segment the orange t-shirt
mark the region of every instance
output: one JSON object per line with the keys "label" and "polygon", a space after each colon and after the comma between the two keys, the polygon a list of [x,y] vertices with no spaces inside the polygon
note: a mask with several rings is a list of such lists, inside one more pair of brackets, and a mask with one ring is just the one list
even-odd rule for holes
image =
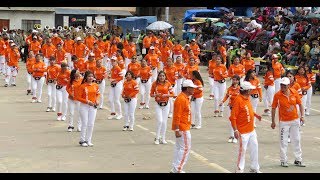
{"label": "orange t-shirt", "polygon": [[90,37],[86,37],[84,41],[85,45],[87,46],[90,51],[92,51],[95,40],[96,39],[92,36]]}
{"label": "orange t-shirt", "polygon": [[220,46],[218,49],[220,53],[222,58],[223,58],[223,62],[226,63],[226,58],[227,54],[226,49],[224,46]]}
{"label": "orange t-shirt", "polygon": [[80,73],[84,73],[86,70],[86,66],[85,62],[83,58],[77,58],[79,59],[75,62],[74,63],[74,69],[81,71],[80,72]]}
{"label": "orange t-shirt", "polygon": [[161,46],[159,49],[161,53],[161,62],[163,62],[163,64],[166,64],[167,60],[170,55],[170,51],[169,47],[165,46],[166,47]]}
{"label": "orange t-shirt", "polygon": [[228,74],[226,66],[222,64],[218,65],[217,64],[213,70],[213,74],[214,78],[215,81],[219,81],[224,79],[228,77]]}
{"label": "orange t-shirt", "polygon": [[178,73],[178,77],[176,78],[181,79],[183,77],[184,73],[185,64],[181,63],[179,63],[175,62],[174,65],[176,68]]}
{"label": "orange t-shirt", "polygon": [[229,118],[229,119],[231,122],[233,127],[237,127],[237,128],[241,135],[242,134],[250,133],[250,132],[254,131],[254,113],[253,108],[251,104],[250,99],[249,97],[246,97],[240,94],[234,99],[233,105],[231,111],[231,115]]}
{"label": "orange t-shirt", "polygon": [[290,88],[292,88],[297,91],[297,92],[300,96],[302,99],[302,93],[301,86],[296,82],[292,83],[294,84],[290,84]]}
{"label": "orange t-shirt", "polygon": [[61,67],[58,66],[60,65],[56,65],[56,64],[52,66],[50,64],[47,68],[47,80],[57,80],[57,75],[58,77],[59,72],[61,72]]}
{"label": "orange t-shirt", "polygon": [[60,43],[63,44],[63,40],[59,37],[53,37],[51,38],[52,44],[56,47],[58,46],[56,45]]}
{"label": "orange t-shirt", "polygon": [[190,100],[188,96],[184,93],[182,91],[177,97],[174,102],[173,114],[172,125],[172,130],[176,130],[177,128],[177,126],[180,131],[185,131],[190,130],[191,124],[191,113]]}
{"label": "orange t-shirt", "polygon": [[281,77],[281,76],[284,72],[285,74],[285,70],[282,65],[282,64],[277,61],[273,60],[272,61],[272,67],[274,71],[274,75],[273,73],[274,79],[282,78]]}
{"label": "orange t-shirt", "polygon": [[94,72],[94,71],[96,67],[96,61],[94,60],[90,61],[86,61],[85,64],[86,70],[88,70],[92,72]]}
{"label": "orange t-shirt", "polygon": [[78,95],[77,100],[85,104],[87,104],[89,100],[90,101],[94,103],[96,103],[100,96],[99,88],[98,84],[94,83],[88,84],[90,83],[84,83],[80,85],[78,91],[79,94]]}
{"label": "orange t-shirt", "polygon": [[61,62],[65,60],[66,56],[66,51],[64,49],[60,50],[56,49],[55,52],[56,62],[57,64],[61,64]]}
{"label": "orange t-shirt", "polygon": [[111,70],[111,79],[113,79],[117,82],[121,81],[123,79],[122,70],[119,66],[114,66]]}
{"label": "orange t-shirt", "polygon": [[101,49],[99,48],[95,49],[94,47],[93,52],[95,56],[95,59],[98,60],[102,59],[103,57],[103,53]]}
{"label": "orange t-shirt", "polygon": [[111,56],[110,51],[111,47],[110,49],[111,45],[111,42],[109,41],[105,41],[105,48],[102,50],[104,50],[104,54],[105,52],[108,57]]}
{"label": "orange t-shirt", "polygon": [[309,83],[309,78],[307,77],[302,76],[297,74],[298,75],[295,75],[296,82],[300,85],[302,91],[307,91],[311,86],[310,81]]}
{"label": "orange t-shirt", "polygon": [[115,55],[116,55],[116,53],[118,49],[116,44],[114,44],[110,46],[109,51],[109,56],[111,57]]}
{"label": "orange t-shirt", "polygon": [[[152,83],[151,92],[150,90],[150,95],[157,94],[167,94],[174,95],[173,92],[172,86],[170,82],[166,80],[164,84],[160,83],[156,83],[158,82],[156,81]],[[156,98],[155,96],[155,101],[158,102],[167,102],[169,99],[169,97],[164,97],[160,96],[162,97],[157,96]]]}
{"label": "orange t-shirt", "polygon": [[274,73],[270,71],[267,71],[264,77],[264,85],[267,86],[273,86],[274,84],[274,79],[273,75]]}
{"label": "orange t-shirt", "polygon": [[291,88],[289,88],[290,93],[289,97],[283,94],[282,91],[277,92],[274,96],[273,102],[272,104],[272,108],[275,109],[279,106],[279,120],[282,121],[289,121],[298,119],[297,106],[295,105],[299,104],[300,106],[301,102],[302,104],[300,96],[298,95],[297,91]]}
{"label": "orange t-shirt", "polygon": [[10,49],[8,52],[8,59],[7,66],[13,66],[18,67],[18,63],[20,58],[20,53],[18,49],[19,48],[13,48],[15,49]]}
{"label": "orange t-shirt", "polygon": [[210,61],[209,59],[208,66],[208,72],[209,76],[213,78],[213,71],[216,65],[216,60],[212,59]]}
{"label": "orange t-shirt", "polygon": [[255,70],[255,64],[254,60],[250,59],[251,60],[243,59],[242,62],[242,64],[245,68],[245,72],[246,72],[251,69],[254,70]]}
{"label": "orange t-shirt", "polygon": [[35,55],[38,54],[41,49],[41,44],[37,41],[33,42],[35,41],[31,41],[29,45],[29,50],[28,48],[29,53],[31,51],[33,51]]}
{"label": "orange t-shirt", "polygon": [[128,52],[128,56],[130,60],[132,57],[137,55],[136,46],[136,44],[134,44],[130,43],[126,49]]}
{"label": "orange t-shirt", "polygon": [[310,83],[312,84],[316,82],[316,76],[312,71],[311,73],[307,73],[308,78]]}
{"label": "orange t-shirt", "polygon": [[197,87],[198,85],[198,87],[194,89],[194,94],[192,96],[196,98],[201,98],[203,95],[203,86],[200,80],[193,80],[193,82]]}
{"label": "orange t-shirt", "polygon": [[42,61],[38,62],[35,62],[32,67],[32,76],[35,77],[43,77],[45,72],[46,72],[47,68],[44,62]]}
{"label": "orange t-shirt", "polygon": [[44,57],[49,58],[51,56],[55,56],[55,52],[56,48],[53,44],[49,45],[47,44],[45,44],[43,45],[41,50],[44,56]]}
{"label": "orange t-shirt", "polygon": [[137,98],[136,97],[139,92],[139,89],[138,84],[135,80],[131,79],[133,80],[127,81],[128,80],[124,81],[123,85],[123,89],[122,94],[123,95],[127,97],[133,98]]}
{"label": "orange t-shirt", "polygon": [[34,65],[36,61],[35,57],[31,58],[28,58],[26,64],[27,71],[29,74],[32,73],[32,69],[33,63]]}
{"label": "orange t-shirt", "polygon": [[240,77],[240,78],[244,76],[245,76],[245,67],[241,64],[235,65],[233,64],[229,67],[228,74],[231,79],[234,75],[239,75]]}
{"label": "orange t-shirt", "polygon": [[169,82],[173,85],[175,85],[175,80],[176,80],[178,76],[178,72],[175,66],[170,66],[172,67],[165,66],[164,69],[163,69],[166,74],[166,77]]}
{"label": "orange t-shirt", "polygon": [[182,53],[183,48],[182,45],[178,44],[176,45],[174,45],[172,49],[174,55],[181,55]]}
{"label": "orange t-shirt", "polygon": [[66,70],[65,72],[60,71],[57,76],[57,85],[64,86],[66,86],[70,80],[70,72],[71,74],[70,70]]}
{"label": "orange t-shirt", "polygon": [[198,56],[200,53],[200,49],[198,45],[197,44],[191,45],[193,44],[190,44],[190,48],[191,48],[195,56]]}
{"label": "orange t-shirt", "polygon": [[256,76],[255,78],[250,80],[250,83],[257,88],[254,89],[250,91],[252,92],[249,94],[258,94],[260,98],[261,97],[262,99],[262,90],[261,86],[260,81]]}
{"label": "orange t-shirt", "polygon": [[152,71],[150,66],[144,66],[146,67],[141,67],[140,72],[140,76],[141,80],[148,80],[152,75]]}
{"label": "orange t-shirt", "polygon": [[70,83],[70,81],[67,85],[66,89],[69,95],[70,96],[71,96],[75,99],[73,100],[77,100],[77,98],[79,95],[79,88],[82,82],[83,78],[81,76],[80,78],[76,80],[76,79],[72,82],[72,86]]}
{"label": "orange t-shirt", "polygon": [[104,79],[106,75],[107,72],[105,67],[103,66],[99,67],[100,68],[97,67],[95,68],[94,73],[96,80],[99,80],[100,81]]}
{"label": "orange t-shirt", "polygon": [[185,67],[184,72],[184,77],[187,79],[191,79],[192,70],[193,71],[199,71],[199,69],[198,65],[196,65],[190,66],[189,64]]}
{"label": "orange t-shirt", "polygon": [[104,51],[106,47],[106,43],[103,41],[99,40],[95,42],[98,44],[98,48],[104,52]]}
{"label": "orange t-shirt", "polygon": [[145,57],[145,58],[150,66],[152,67],[150,68],[154,68],[158,67],[159,60],[159,56],[158,55],[154,53],[155,54],[147,54]]}
{"label": "orange t-shirt", "polygon": [[140,63],[136,62],[134,63],[129,63],[128,66],[128,71],[132,71],[135,77],[139,77],[140,75],[140,71],[141,67]]}
{"label": "orange t-shirt", "polygon": [[72,54],[72,53],[74,46],[74,40],[70,39],[71,40],[65,40],[63,46],[64,50],[68,53]]}
{"label": "orange t-shirt", "polygon": [[143,47],[148,48],[150,48],[151,44],[152,37],[146,36],[145,36],[143,40]]}
{"label": "orange t-shirt", "polygon": [[125,63],[122,56],[120,54],[119,56],[115,56],[117,57],[118,65],[121,69],[125,69]]}
{"label": "orange t-shirt", "polygon": [[81,43],[80,45],[76,43],[74,44],[73,55],[75,55],[79,58],[83,58],[89,53],[89,49],[88,48],[85,44]]}
{"label": "orange t-shirt", "polygon": [[227,91],[223,100],[222,99],[223,104],[230,96],[230,99],[228,105],[230,107],[232,107],[235,99],[240,93],[240,86],[235,87],[231,85],[227,90]]}

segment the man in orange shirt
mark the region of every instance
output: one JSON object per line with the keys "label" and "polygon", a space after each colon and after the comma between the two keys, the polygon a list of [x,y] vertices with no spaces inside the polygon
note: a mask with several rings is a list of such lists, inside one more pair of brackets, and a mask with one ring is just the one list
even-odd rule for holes
{"label": "man in orange shirt", "polygon": [[73,41],[70,37],[70,34],[67,34],[66,36],[66,40],[64,40],[63,47],[66,52],[67,60],[68,65],[70,69],[73,69],[74,65],[73,67],[73,62],[71,60],[72,53],[74,45],[74,39]]}
{"label": "man in orange shirt", "polygon": [[76,43],[74,44],[73,55],[75,55],[79,58],[84,58],[89,54],[89,50],[87,46],[83,43],[82,42],[80,37],[77,37],[76,39]]}
{"label": "man in orange shirt", "polygon": [[234,132],[234,138],[238,139],[239,145],[239,152],[238,156],[236,173],[243,173],[245,165],[245,156],[248,144],[250,149],[250,160],[251,158],[250,172],[255,173],[260,173],[260,167],[258,161],[258,146],[257,135],[255,129],[253,125],[255,115],[261,121],[261,116],[256,115],[253,110],[253,108],[250,102],[250,90],[257,88],[247,81],[242,81],[240,84],[240,93],[234,100],[231,112],[231,116],[229,118],[231,122]]}
{"label": "man in orange shirt", "polygon": [[18,49],[15,43],[12,43],[10,49],[8,49],[8,57],[6,61],[7,65],[7,69],[5,79],[5,87],[7,87],[9,85],[16,86],[16,77],[18,73],[18,62],[20,58],[20,54]]}
{"label": "man in orange shirt", "polygon": [[51,37],[52,43],[57,49],[57,45],[59,44],[63,44],[63,40],[59,37],[58,38],[58,34],[56,33],[54,33],[52,39]]}
{"label": "man in orange shirt", "polygon": [[93,49],[94,43],[96,40],[92,35],[92,33],[88,33],[88,35],[85,39],[84,41],[86,46],[88,47],[89,51],[92,51]]}
{"label": "man in orange shirt", "polygon": [[175,131],[176,142],[175,144],[174,157],[172,165],[171,173],[184,173],[183,168],[188,159],[190,151],[191,145],[191,135],[190,131],[191,123],[191,111],[190,98],[188,98],[194,94],[194,88],[198,87],[190,80],[185,80],[182,85],[182,91],[177,97],[174,103],[174,107],[172,125],[172,130]]}
{"label": "man in orange shirt", "polygon": [[[288,167],[287,158],[288,137],[290,133],[291,145],[292,143],[295,158],[294,165],[301,167],[306,167],[302,162],[301,139],[300,132],[299,127],[300,129],[300,124],[304,124],[304,108],[300,97],[298,93],[293,88],[289,88],[290,80],[286,76],[280,80],[280,90],[274,96],[272,107],[272,122],[271,127],[273,130],[276,126],[275,119],[276,108],[279,107],[279,121],[280,143],[280,165],[283,167]],[[300,113],[301,115],[299,120],[299,118],[297,110],[297,105],[299,105]]]}
{"label": "man in orange shirt", "polygon": [[7,48],[7,47],[4,40],[3,39],[1,33],[0,36],[0,75],[1,73],[4,74],[6,73],[5,62],[6,64],[5,59],[5,52]]}
{"label": "man in orange shirt", "polygon": [[46,42],[47,43],[43,45],[41,51],[43,54],[44,58],[44,62],[47,67],[49,64],[49,59],[51,56],[55,56],[55,52],[56,48],[53,44],[51,39],[47,39]]}
{"label": "man in orange shirt", "polygon": [[197,44],[195,39],[192,39],[190,45],[191,50],[193,51],[194,55],[198,57],[200,53],[200,49],[198,45]]}
{"label": "man in orange shirt", "polygon": [[32,51],[35,53],[33,54],[38,54],[41,48],[41,45],[39,41],[37,41],[37,36],[35,36],[31,39],[33,40],[30,42],[28,50],[29,52]]}
{"label": "man in orange shirt", "polygon": [[279,58],[277,54],[273,54],[272,57],[272,61],[273,75],[275,87],[275,92],[278,92],[280,89],[280,83],[279,83],[281,78],[281,74],[282,76],[285,72],[285,70],[282,65],[278,60]]}

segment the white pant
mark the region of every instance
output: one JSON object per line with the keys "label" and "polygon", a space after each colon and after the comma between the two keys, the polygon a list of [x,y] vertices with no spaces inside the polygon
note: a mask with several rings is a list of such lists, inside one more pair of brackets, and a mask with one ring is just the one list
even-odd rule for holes
{"label": "white pant", "polygon": [[48,67],[49,63],[49,58],[44,57],[44,62],[47,67]]}
{"label": "white pant", "polygon": [[18,67],[8,66],[7,65],[7,69],[5,79],[5,83],[9,85],[14,84],[16,84],[16,77],[18,73],[17,68]]}
{"label": "white pant", "polygon": [[122,94],[123,82],[121,81],[119,81],[116,85],[115,87],[111,87],[109,97],[110,104],[111,108],[111,112],[114,113],[116,113],[115,106],[116,104],[118,112],[117,114],[122,115],[122,111],[121,107],[120,98],[121,92]]}
{"label": "white pant", "polygon": [[156,102],[155,108],[157,124],[156,137],[158,139],[160,139],[161,136],[165,141],[165,136],[167,127],[167,123],[169,111],[170,110],[170,106],[169,102],[166,106],[162,106],[162,107],[157,103]]}
{"label": "white pant", "polygon": [[47,86],[48,90],[47,89],[48,97],[48,107],[52,108],[56,108],[56,91],[57,93],[56,87],[56,83],[48,83],[48,88]]}
{"label": "white pant", "polygon": [[226,117],[228,117],[227,120],[229,127],[230,137],[234,137],[234,132],[230,119],[229,121],[230,114],[231,116],[231,111],[230,106],[227,106],[226,111]]}
{"label": "white pant", "polygon": [[265,108],[265,109],[269,109],[271,107],[273,100],[275,92],[275,87],[274,85],[272,86],[268,86],[268,89],[263,88],[266,90],[264,91],[263,92],[263,101]]}
{"label": "white pant", "polygon": [[66,86],[64,86],[60,89],[57,89],[56,92],[58,104],[58,113],[62,113],[62,116],[66,116],[67,115],[68,103],[68,92],[66,90]]}
{"label": "white pant", "polygon": [[27,82],[27,86],[28,88],[26,89],[31,90],[31,85],[32,79],[33,79],[31,74],[27,73],[26,76]]}
{"label": "white pant", "polygon": [[103,59],[103,64],[108,72],[109,71],[110,71],[112,67],[109,57],[105,56]]}
{"label": "white pant", "polygon": [[[257,98],[253,98],[250,94],[250,99],[251,103],[254,113],[256,113],[257,108],[259,101],[259,97]],[[254,119],[254,124],[255,124],[257,120],[255,116]]]}
{"label": "white pant", "polygon": [[95,123],[97,109],[92,106],[82,103],[80,103],[80,107],[81,125],[81,133],[80,140],[81,142],[86,141],[89,143],[91,143],[92,136],[94,125],[94,121]]}
{"label": "white pant", "polygon": [[307,91],[306,108],[305,106],[305,108],[307,113],[310,113],[311,103],[312,96],[313,92],[313,87],[311,86]]}
{"label": "white pant", "polygon": [[182,90],[181,87],[182,89],[182,82],[183,78],[179,78],[181,79],[177,79],[176,82],[175,86],[176,86],[175,90],[174,94],[175,92],[175,96],[178,96]]}
{"label": "white pant", "polygon": [[140,85],[139,89],[140,87],[141,101],[143,104],[144,102],[146,106],[149,106],[150,96],[151,84],[152,86],[151,81],[151,79],[149,79],[146,83],[142,83],[141,81]]}
{"label": "white pant", "polygon": [[174,151],[174,156],[172,166],[173,166],[172,171],[175,172],[180,172],[182,171],[184,166],[188,159],[191,148],[191,134],[189,130],[187,131],[180,131],[180,132],[182,136],[178,138],[176,138],[176,141]]}
{"label": "white pant", "polygon": [[152,82],[156,81],[158,73],[158,71],[156,67],[153,71],[152,69],[152,73],[151,82],[154,83]]}
{"label": "white pant", "polygon": [[130,102],[127,102],[129,103],[124,102],[124,112],[125,126],[130,126],[128,127],[133,128],[135,120],[135,111],[137,103],[137,98],[132,98]]}
{"label": "white pant", "polygon": [[[42,94],[42,90],[45,79],[46,78],[42,77],[38,80],[36,80],[32,77],[33,78],[31,82],[32,83],[32,87],[33,97],[35,97],[39,100],[41,100]],[[38,92],[38,96],[37,94]]]}
{"label": "white pant", "polygon": [[[302,102],[302,103],[304,110],[306,110],[307,98],[307,93],[306,95],[302,95],[302,100],[301,98]],[[312,92],[311,91],[311,93],[312,93]]]}
{"label": "white pant", "polygon": [[215,84],[214,78],[208,77],[208,81],[210,86],[210,95],[214,95],[214,82]]}
{"label": "white pant", "polygon": [[69,126],[74,127],[73,122],[74,117],[75,113],[74,114],[75,110],[78,115],[78,118],[77,125],[80,130],[81,128],[81,123],[80,106],[80,102],[78,101],[73,100],[69,99],[68,100],[68,106],[69,122]]}
{"label": "white pant", "polygon": [[128,69],[128,65],[131,61],[131,59],[127,58],[125,58],[125,69]]}
{"label": "white pant", "polygon": [[257,135],[255,130],[252,131],[252,132],[244,134],[241,134],[239,140],[239,151],[237,160],[237,169],[242,170],[244,170],[245,166],[245,157],[247,148],[251,149],[250,150],[250,158],[251,162],[250,165],[251,169],[257,170],[261,169],[260,168],[258,161],[258,144]]}
{"label": "white pant", "polygon": [[280,140],[280,162],[287,162],[287,157],[286,152],[287,154],[288,140],[288,136],[290,135],[291,142],[295,158],[295,160],[300,161],[302,161],[302,153],[301,146],[300,141],[301,143],[301,138],[299,129],[300,125],[300,120],[298,119],[290,121],[281,121],[279,122]]}
{"label": "white pant", "polygon": [[279,78],[274,80],[275,88],[275,93],[277,93],[280,89],[280,79],[282,78]]}
{"label": "white pant", "polygon": [[203,102],[203,97],[199,98],[197,98],[193,101],[191,101],[191,111],[192,117],[191,121],[192,119],[192,124],[195,124],[197,126],[202,126],[202,116],[201,109]]}
{"label": "white pant", "polygon": [[223,106],[219,106],[219,104],[222,100],[225,94],[226,88],[226,82],[222,83],[220,83],[216,81],[214,81],[214,109],[215,111],[219,110],[220,107],[220,111],[223,111],[224,109],[224,104],[221,105]]}
{"label": "white pant", "polygon": [[106,89],[105,84],[105,80],[103,79],[99,85],[100,99],[99,101],[100,105],[99,103],[99,108],[102,108],[103,106],[104,101],[104,97],[105,87]]}
{"label": "white pant", "polygon": [[68,67],[71,69],[69,70],[73,70],[74,69],[74,65],[72,60],[71,59],[72,56],[71,53],[66,53]]}
{"label": "white pant", "polygon": [[[169,101],[170,107],[170,111],[168,112],[173,113],[173,109],[174,103],[173,97],[170,97],[168,103]],[[177,91],[176,90],[176,85],[173,87],[172,88],[173,92]]]}
{"label": "white pant", "polygon": [[1,73],[6,74],[6,64],[5,57],[6,56],[2,55],[0,57],[0,72],[3,72]]}

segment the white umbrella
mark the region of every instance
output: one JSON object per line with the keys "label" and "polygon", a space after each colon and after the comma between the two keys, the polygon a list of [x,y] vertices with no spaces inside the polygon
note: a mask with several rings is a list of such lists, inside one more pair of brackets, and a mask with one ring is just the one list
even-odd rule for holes
{"label": "white umbrella", "polygon": [[161,30],[169,29],[173,26],[172,25],[166,22],[162,21],[155,21],[157,22],[152,23],[148,26],[145,28],[148,30],[152,30],[154,31]]}

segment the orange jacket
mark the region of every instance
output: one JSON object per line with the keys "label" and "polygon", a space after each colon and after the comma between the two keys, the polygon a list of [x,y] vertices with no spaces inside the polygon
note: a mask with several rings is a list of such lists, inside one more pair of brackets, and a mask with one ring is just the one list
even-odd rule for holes
{"label": "orange jacket", "polygon": [[15,49],[9,49],[8,53],[8,57],[7,66],[13,66],[17,67],[19,66],[18,63],[20,58],[20,54],[18,48],[13,48]]}
{"label": "orange jacket", "polygon": [[31,70],[32,68],[32,76],[35,77],[43,77],[45,72],[46,72],[47,68],[44,62],[42,61],[38,62],[36,62],[33,64]]}
{"label": "orange jacket", "polygon": [[[163,94],[161,95],[165,94],[174,95],[173,92],[172,86],[170,82],[166,80],[164,84],[160,83],[156,83],[158,82],[156,81],[152,83],[151,92],[150,90],[150,95],[157,94]],[[164,97],[160,96],[162,97],[157,96],[156,98],[155,96],[155,101],[158,102],[167,102],[169,99],[169,97]]]}
{"label": "orange jacket", "polygon": [[72,96],[74,100],[78,100],[77,99],[79,96],[79,88],[82,82],[83,78],[82,77],[77,80],[74,80],[71,85],[70,83],[70,81],[67,85],[66,89],[70,97],[71,96]]}
{"label": "orange jacket", "polygon": [[187,79],[191,79],[192,70],[193,71],[199,71],[199,69],[198,65],[196,65],[190,66],[189,64],[185,67],[184,72],[184,77]]}
{"label": "orange jacket", "polygon": [[181,44],[176,44],[178,45],[174,45],[172,49],[173,53],[173,55],[181,55],[183,50],[183,48]]}
{"label": "orange jacket", "polygon": [[140,63],[136,62],[134,63],[129,63],[128,66],[128,71],[132,71],[135,77],[139,77],[140,75],[140,71],[141,67]]}
{"label": "orange jacket", "polygon": [[54,56],[55,54],[56,47],[52,44],[51,45],[45,44],[44,44],[41,49],[41,51],[43,54],[45,58],[49,58],[50,56]]}
{"label": "orange jacket", "polygon": [[310,84],[309,79],[310,78],[302,76],[297,74],[298,75],[295,75],[296,82],[301,86],[301,90],[303,91],[307,91],[311,86],[311,82]]}
{"label": "orange jacket", "polygon": [[235,98],[240,94],[240,86],[235,87],[231,85],[227,90],[227,91],[223,100],[222,99],[223,104],[230,96],[230,99],[228,105],[230,107],[232,107],[234,103]]}
{"label": "orange jacket", "polygon": [[273,110],[279,106],[279,120],[282,121],[289,121],[298,119],[297,106],[295,105],[300,104],[302,104],[301,99],[297,92],[293,88],[289,88],[290,93],[289,98],[280,91],[275,94],[274,97],[272,105]]}
{"label": "orange jacket", "polygon": [[229,68],[228,72],[228,76],[231,78],[235,75],[239,75],[240,77],[240,78],[245,76],[245,67],[241,64],[236,65],[232,64]]}
{"label": "orange jacket", "polygon": [[140,76],[141,80],[148,80],[152,75],[152,71],[150,66],[144,66],[146,67],[141,67],[140,72]]}
{"label": "orange jacket", "polygon": [[86,66],[85,62],[83,58],[78,58],[77,62],[74,62],[74,69],[81,71],[80,72],[80,73],[84,73],[86,70]]}
{"label": "orange jacket", "polygon": [[123,78],[123,76],[121,72],[122,72],[122,69],[118,66],[114,66],[111,70],[111,79],[113,79],[117,82],[121,81]]}
{"label": "orange jacket", "polygon": [[139,89],[138,84],[135,80],[131,79],[133,80],[127,81],[128,80],[124,81],[123,85],[123,89],[122,94],[123,95],[130,98],[136,98],[137,94],[139,93]]}
{"label": "orange jacket", "polygon": [[183,77],[184,73],[185,64],[183,63],[179,63],[175,62],[174,65],[176,67],[178,74],[178,75],[177,79],[181,79]]}
{"label": "orange jacket", "polygon": [[95,49],[94,47],[93,52],[95,56],[95,59],[98,60],[103,58],[103,53],[101,49],[99,48]]}
{"label": "orange jacket", "polygon": [[165,46],[166,47],[161,46],[159,49],[161,53],[161,62],[163,62],[163,64],[166,64],[167,60],[170,55],[170,51],[169,47]]}
{"label": "orange jacket", "polygon": [[94,103],[96,103],[100,96],[99,88],[98,84],[94,83],[88,84],[90,83],[84,83],[80,85],[78,91],[78,95],[76,99],[77,100],[85,104],[87,104],[89,100],[90,101]]}
{"label": "orange jacket", "polygon": [[262,90],[261,86],[260,81],[256,76],[255,78],[250,80],[250,83],[257,88],[254,89],[250,91],[252,92],[249,94],[258,94],[261,99],[262,97]]}
{"label": "orange jacket", "polygon": [[83,58],[88,55],[89,51],[88,47],[84,44],[82,42],[79,46],[77,43],[74,44],[73,55],[75,55],[79,58]]}
{"label": "orange jacket", "polygon": [[175,66],[170,66],[172,67],[165,66],[164,69],[163,69],[166,74],[166,77],[169,82],[173,85],[175,85],[175,82],[178,76],[178,72]]}
{"label": "orange jacket", "polygon": [[71,74],[70,70],[66,70],[65,72],[62,72],[61,69],[57,76],[57,85],[64,86],[66,86],[70,80],[70,72]]}
{"label": "orange jacket", "polygon": [[203,88],[202,84],[200,80],[193,80],[193,82],[197,87],[198,85],[198,87],[194,89],[194,92],[193,97],[197,98],[201,98],[203,95]]}
{"label": "orange jacket", "polygon": [[282,78],[281,77],[281,75],[285,73],[285,69],[283,68],[282,64],[275,60],[272,60],[272,67],[274,71],[274,75],[273,73],[274,79]]}
{"label": "orange jacket", "polygon": [[29,51],[33,51],[35,55],[38,54],[41,49],[41,43],[40,45],[39,41],[34,41],[36,42],[32,41],[31,41],[29,45],[28,51],[31,52]]}
{"label": "orange jacket", "polygon": [[242,64],[245,68],[245,72],[246,72],[251,69],[254,70],[255,68],[255,64],[254,60],[250,59],[251,60],[243,59],[242,60]]}
{"label": "orange jacket", "polygon": [[51,39],[52,43],[56,48],[59,43],[62,44],[63,44],[63,40],[59,37],[52,37]]}
{"label": "orange jacket", "polygon": [[240,94],[234,99],[233,105],[231,111],[231,115],[229,118],[229,119],[231,122],[233,127],[237,127],[237,128],[240,133],[240,134],[244,134],[252,132],[254,129],[254,113],[250,100],[251,99]]}
{"label": "orange jacket", "polygon": [[143,40],[143,47],[148,48],[150,48],[152,39],[152,37],[146,36],[145,36]]}
{"label": "orange jacket", "polygon": [[176,130],[177,128],[177,126],[180,131],[186,131],[190,130],[191,124],[191,113],[190,100],[188,96],[184,93],[182,91],[177,97],[174,102],[173,114],[172,125],[172,130]]}
{"label": "orange jacket", "polygon": [[273,75],[274,73],[270,71],[267,71],[264,77],[264,85],[267,86],[273,86],[274,84],[274,79]]}
{"label": "orange jacket", "polygon": [[47,68],[47,80],[57,80],[58,75],[61,70],[61,67],[58,65],[56,64],[52,66],[50,64]]}
{"label": "orange jacket", "polygon": [[63,49],[60,50],[56,49],[55,52],[56,62],[57,64],[61,64],[61,62],[65,60],[66,56],[66,51]]}
{"label": "orange jacket", "polygon": [[94,72],[94,71],[96,67],[96,61],[94,60],[92,61],[87,61],[85,62],[85,66],[86,70],[88,70],[92,72]]}
{"label": "orange jacket", "polygon": [[218,65],[220,66],[215,66],[214,70],[213,68],[213,73],[214,79],[215,81],[219,81],[224,79],[228,77],[228,74],[226,66],[222,64]]}
{"label": "orange jacket", "polygon": [[147,54],[145,57],[146,61],[147,60],[149,66],[150,64],[151,68],[155,68],[158,67],[159,59],[159,58],[158,54],[154,53],[155,54]]}
{"label": "orange jacket", "polygon": [[101,68],[96,67],[94,71],[94,73],[96,80],[101,80],[105,79],[106,75],[107,72],[105,67],[103,66],[99,67]]}
{"label": "orange jacket", "polygon": [[71,40],[65,40],[63,46],[64,50],[68,53],[72,54],[73,53],[74,45],[74,40],[70,39]]}
{"label": "orange jacket", "polygon": [[28,73],[32,73],[32,69],[33,63],[34,65],[36,61],[35,57],[31,58],[28,58],[26,62],[26,68]]}

